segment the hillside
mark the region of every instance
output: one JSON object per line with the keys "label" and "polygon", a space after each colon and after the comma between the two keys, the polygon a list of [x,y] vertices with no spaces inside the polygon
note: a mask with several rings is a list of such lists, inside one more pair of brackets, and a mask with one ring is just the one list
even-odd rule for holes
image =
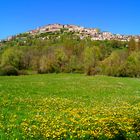
{"label": "hillside", "polygon": [[25,33],[19,34],[15,36],[10,37],[6,40],[2,40],[0,44],[0,75],[17,75],[37,73],[85,73],[88,75],[93,75],[100,74],[105,75],[127,77],[125,76],[136,77],[140,77],[140,45],[139,36],[128,36],[118,35],[107,32],[102,32],[98,29],[93,28],[91,29],[73,25],[52,24],[42,27],[35,29],[37,30],[32,30]]}

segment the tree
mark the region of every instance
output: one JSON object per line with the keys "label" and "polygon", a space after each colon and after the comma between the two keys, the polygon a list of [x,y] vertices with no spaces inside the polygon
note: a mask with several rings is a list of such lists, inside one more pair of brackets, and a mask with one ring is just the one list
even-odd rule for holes
{"label": "tree", "polygon": [[65,52],[64,53],[64,49],[62,47],[58,47],[60,48],[56,48],[54,51],[54,54],[57,67],[58,70],[56,71],[63,72],[65,70],[65,66],[67,62],[68,64],[68,58]]}
{"label": "tree", "polygon": [[1,66],[3,67],[7,65],[13,66],[14,67],[18,69],[21,69],[22,65],[21,67],[21,61],[23,54],[22,50],[20,50],[16,48],[11,47],[11,48],[6,49],[2,55],[1,62]]}
{"label": "tree", "polygon": [[134,77],[140,77],[140,52],[132,52],[131,54],[127,59],[125,64],[123,68],[124,74],[125,76]]}
{"label": "tree", "polygon": [[127,57],[127,53],[123,51],[116,51],[112,52],[110,56],[105,59],[100,63],[101,73],[102,74],[108,75],[111,76],[119,76],[121,75],[121,71],[122,67],[123,66],[125,62]]}
{"label": "tree", "polygon": [[96,73],[96,72],[95,68],[101,56],[101,53],[99,47],[87,47],[86,49],[85,47],[84,56],[84,61],[85,71],[87,75],[91,75]]}
{"label": "tree", "polygon": [[128,44],[128,49],[129,53],[130,53],[136,50],[137,46],[136,47],[136,43],[134,39],[131,39]]}
{"label": "tree", "polygon": [[140,51],[140,39],[137,43],[137,50]]}

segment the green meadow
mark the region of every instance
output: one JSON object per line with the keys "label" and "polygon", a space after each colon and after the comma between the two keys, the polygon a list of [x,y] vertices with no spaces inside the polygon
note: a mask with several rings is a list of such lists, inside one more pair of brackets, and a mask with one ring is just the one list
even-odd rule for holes
{"label": "green meadow", "polygon": [[87,76],[80,74],[46,74],[46,75],[14,76],[0,77],[0,140],[28,140],[61,139],[65,140],[76,139],[108,139],[118,140],[121,139],[129,139],[140,140],[140,79],[136,78],[120,78],[104,76]]}

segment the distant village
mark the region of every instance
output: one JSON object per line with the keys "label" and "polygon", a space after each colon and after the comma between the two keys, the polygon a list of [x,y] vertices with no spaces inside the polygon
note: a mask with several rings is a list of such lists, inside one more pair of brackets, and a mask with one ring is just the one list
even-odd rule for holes
{"label": "distant village", "polygon": [[[60,31],[64,29],[66,33],[67,32],[73,32],[77,33],[78,36],[82,39],[87,38],[85,37],[90,37],[92,41],[93,40],[113,40],[124,41],[128,41],[133,38],[137,41],[139,41],[140,39],[140,35],[138,36],[129,35],[113,34],[110,32],[101,32],[99,29],[95,28],[85,28],[80,26],[72,25],[53,24],[51,24],[41,27],[37,28],[37,29],[26,32],[27,33],[32,34],[30,35],[35,35],[43,33],[56,32]],[[15,38],[15,36],[11,36],[9,37],[4,41],[9,41],[14,38]],[[1,39],[0,42],[2,41]]]}

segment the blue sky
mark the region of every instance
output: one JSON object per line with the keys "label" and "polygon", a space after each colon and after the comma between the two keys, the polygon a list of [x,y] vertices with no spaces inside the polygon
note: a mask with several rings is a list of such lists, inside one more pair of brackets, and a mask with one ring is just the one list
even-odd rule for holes
{"label": "blue sky", "polygon": [[40,26],[52,23],[70,24],[74,24],[79,25],[86,27],[97,27],[104,31],[109,31],[114,33],[127,34],[140,34],[140,0],[0,0],[0,38],[6,38],[7,36],[30,30]]}

